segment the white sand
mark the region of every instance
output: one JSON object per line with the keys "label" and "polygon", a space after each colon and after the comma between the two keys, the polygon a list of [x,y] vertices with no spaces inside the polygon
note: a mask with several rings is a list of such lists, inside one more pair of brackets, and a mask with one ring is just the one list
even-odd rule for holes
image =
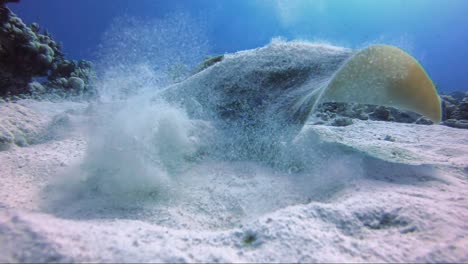
{"label": "white sand", "polygon": [[[22,147],[11,145],[9,149],[0,152],[0,262],[104,261],[109,262],[468,262],[468,131],[436,125],[430,126],[364,121],[345,127],[309,126],[297,140],[298,144],[312,138],[346,153],[340,160],[332,160],[314,175],[277,172],[253,163],[201,162],[183,173],[176,179],[178,183],[164,199],[138,197],[125,202],[114,197],[102,198],[67,196],[56,192],[58,178],[68,176],[62,172],[82,162],[87,147],[86,132],[78,129],[83,122],[87,122],[86,104],[70,103],[21,102],[30,116],[41,116],[41,122],[31,123],[30,145]],[[16,106],[1,104],[0,111],[17,111]],[[66,121],[57,125],[51,125],[56,115]],[[394,141],[384,140],[389,135]],[[63,192],[74,192],[72,187]],[[40,137],[45,134],[55,137]]]}

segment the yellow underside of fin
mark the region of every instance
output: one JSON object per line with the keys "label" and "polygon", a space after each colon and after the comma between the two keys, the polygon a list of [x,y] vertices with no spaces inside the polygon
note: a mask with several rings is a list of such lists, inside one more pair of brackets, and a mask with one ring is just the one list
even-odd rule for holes
{"label": "yellow underside of fin", "polygon": [[438,124],[441,120],[441,109],[440,100],[434,85],[420,64],[410,55],[397,47],[385,45],[373,45],[359,52],[349,59],[334,75],[328,85],[323,91],[319,101],[320,103],[327,102],[349,102],[389,106],[411,110],[425,116]]}

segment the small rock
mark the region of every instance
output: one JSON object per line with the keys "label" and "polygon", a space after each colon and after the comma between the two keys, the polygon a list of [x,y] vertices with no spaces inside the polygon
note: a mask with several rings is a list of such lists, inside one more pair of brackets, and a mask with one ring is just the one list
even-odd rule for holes
{"label": "small rock", "polygon": [[414,123],[419,124],[428,125],[432,125],[433,123],[432,121],[424,117],[421,117]]}
{"label": "small rock", "polygon": [[451,119],[453,113],[456,109],[457,108],[456,104],[453,104],[453,103],[449,101],[443,100],[441,105],[442,105],[443,120],[450,119]]}
{"label": "small rock", "polygon": [[451,127],[464,129],[468,129],[468,120],[462,120],[448,119],[443,122],[444,125]]}
{"label": "small rock", "polygon": [[382,121],[391,121],[392,119],[390,111],[385,107],[381,106],[377,106],[374,111],[370,116],[374,119]]}
{"label": "small rock", "polygon": [[357,117],[358,119],[363,120],[367,120],[369,119],[369,115],[365,113],[361,112]]}
{"label": "small rock", "polygon": [[333,126],[348,126],[353,124],[354,122],[351,118],[345,117],[339,117],[335,119],[334,120],[331,124]]}
{"label": "small rock", "polygon": [[451,116],[454,119],[459,119],[468,120],[468,101],[461,101],[453,112]]}
{"label": "small rock", "polygon": [[442,102],[443,101],[448,102],[454,105],[457,105],[458,104],[458,100],[453,97],[450,95],[441,95]]}
{"label": "small rock", "polygon": [[451,97],[458,102],[458,101],[462,101],[465,96],[466,98],[466,92],[460,91],[453,91],[455,92],[451,92],[449,96]]}

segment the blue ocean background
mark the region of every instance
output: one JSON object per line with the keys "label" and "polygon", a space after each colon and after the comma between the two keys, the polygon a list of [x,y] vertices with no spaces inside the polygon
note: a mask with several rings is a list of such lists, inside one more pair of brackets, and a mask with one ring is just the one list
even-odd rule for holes
{"label": "blue ocean background", "polygon": [[287,0],[102,0],[23,0],[18,4],[9,4],[10,8],[27,23],[37,22],[51,33],[57,41],[62,42],[65,52],[69,58],[94,60],[98,57],[97,48],[102,41],[103,34],[117,17],[126,16],[150,20],[182,13],[187,14],[201,22],[209,42],[209,55],[228,53],[267,45],[275,37],[281,37],[288,40],[324,41],[336,45],[357,48],[363,47],[371,43],[386,43],[396,45],[406,50],[416,57],[426,69],[440,91],[468,90],[468,46],[468,31],[467,0]]}

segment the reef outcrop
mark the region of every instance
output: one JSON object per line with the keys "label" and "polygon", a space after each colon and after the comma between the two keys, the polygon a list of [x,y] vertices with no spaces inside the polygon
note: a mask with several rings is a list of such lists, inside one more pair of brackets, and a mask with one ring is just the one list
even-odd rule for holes
{"label": "reef outcrop", "polygon": [[[87,91],[92,91],[91,81],[94,77],[94,72],[91,63],[83,60],[79,61],[66,60],[62,49],[61,44],[54,41],[52,36],[46,29],[41,33],[40,27],[37,23],[33,23],[28,26],[8,8],[4,4],[0,3],[0,96],[15,96],[13,95],[40,93],[56,89],[67,93],[76,94],[80,94]],[[35,78],[48,80],[41,83],[34,82]]]}
{"label": "reef outcrop", "polygon": [[[319,124],[325,124],[335,126],[345,126],[353,124],[352,119],[384,121],[403,123],[410,123],[428,125],[432,124],[433,122],[419,114],[412,112],[391,107],[372,105],[337,103],[324,103],[316,110],[314,123]],[[439,95],[442,106],[443,115],[441,124],[451,127],[468,129],[468,92],[458,91]]]}
{"label": "reef outcrop", "polygon": [[[352,119],[383,121],[388,121],[402,123],[411,123],[428,125],[434,123],[419,114],[413,112],[390,107],[360,104],[334,103],[324,103],[317,109],[315,123],[318,124],[326,124],[334,126],[345,126],[353,124]],[[443,114],[442,124],[448,126],[458,128],[468,129],[468,92],[458,91],[440,95]]]}
{"label": "reef outcrop", "polygon": [[442,107],[444,111],[444,120],[443,124],[451,127],[468,129],[468,92],[457,91],[447,94],[441,96],[442,102]]}
{"label": "reef outcrop", "polygon": [[352,122],[344,122],[342,121],[338,122],[335,120],[352,119],[383,121],[388,121],[402,123],[432,124],[433,122],[419,114],[411,111],[403,110],[392,107],[379,106],[375,105],[338,103],[323,103],[317,110],[315,116],[316,118],[315,123],[320,124],[327,124],[335,126],[343,126],[342,124],[350,125]]}

